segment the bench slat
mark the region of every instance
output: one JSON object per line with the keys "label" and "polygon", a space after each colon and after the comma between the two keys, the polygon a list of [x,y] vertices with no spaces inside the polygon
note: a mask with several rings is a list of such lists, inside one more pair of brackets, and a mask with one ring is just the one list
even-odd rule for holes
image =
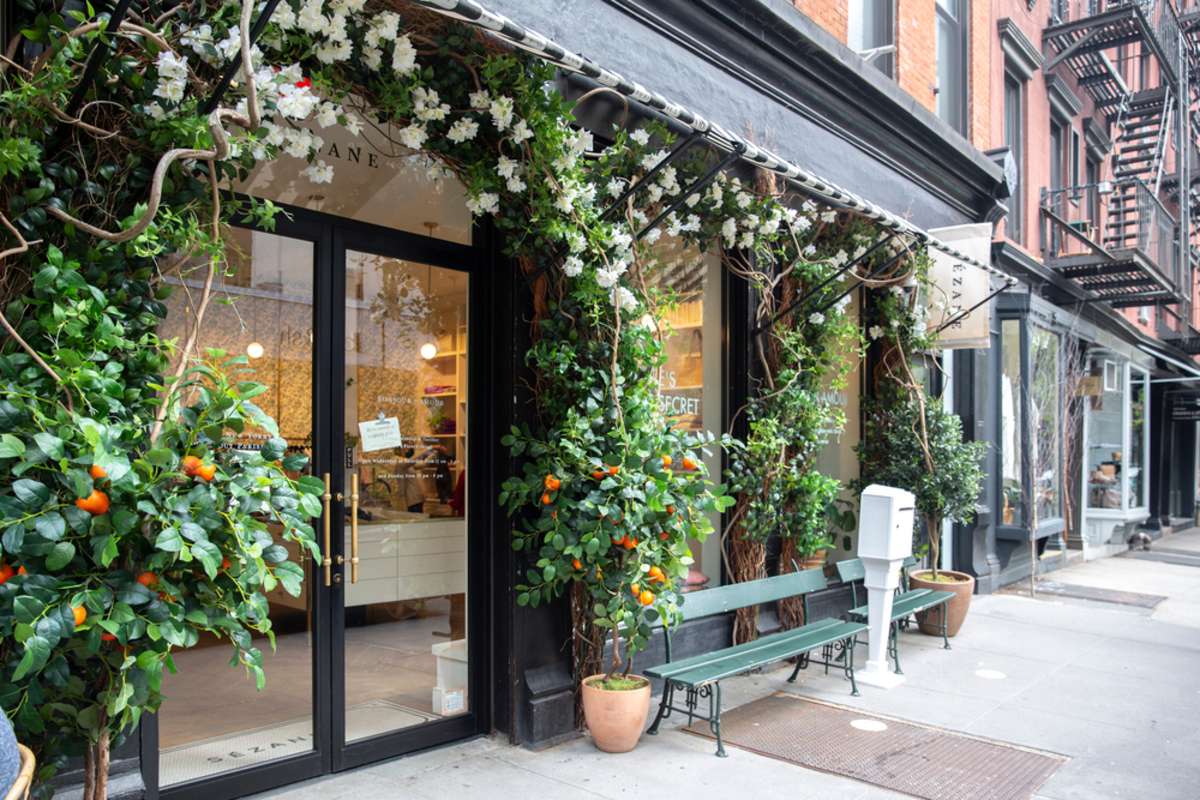
{"label": "bench slat", "polygon": [[783,599],[825,589],[828,585],[821,567],[751,581],[736,583],[686,594],[679,608],[685,621],[724,613],[749,606],[773,602]]}
{"label": "bench slat", "polygon": [[[953,596],[952,592],[918,589],[898,595],[893,602],[892,613],[892,620],[902,619],[912,614],[943,603]],[[851,617],[866,619],[869,612],[869,605],[864,605],[850,610],[847,614]]]}
{"label": "bench slat", "polygon": [[749,653],[785,641],[799,638],[822,628],[840,624],[841,620],[829,618],[798,628],[773,634],[745,643],[662,664],[643,670],[644,674],[659,678],[663,678],[703,666],[732,654]]}
{"label": "bench slat", "polygon": [[669,676],[671,681],[688,686],[696,686],[709,683],[806,652],[826,644],[849,638],[867,629],[865,623],[841,622],[831,626],[824,626],[807,636],[783,640],[749,652],[725,654],[723,658],[685,672]]}

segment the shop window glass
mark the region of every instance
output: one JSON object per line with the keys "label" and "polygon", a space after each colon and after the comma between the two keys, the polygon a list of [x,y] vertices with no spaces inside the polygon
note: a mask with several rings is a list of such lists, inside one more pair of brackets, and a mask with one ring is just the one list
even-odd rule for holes
{"label": "shop window glass", "polygon": [[[685,247],[678,239],[663,237],[654,249],[660,266],[650,276],[650,282],[667,296],[664,337],[666,362],[660,372],[660,399],[664,412],[680,428],[697,432],[705,430],[719,436],[722,428],[721,329],[720,264],[716,254],[703,254],[695,247]],[[706,543],[692,542],[695,562],[688,579],[690,589],[709,588],[720,584],[721,564],[719,537],[714,532]],[[715,479],[719,477],[721,466],[719,454],[714,450],[704,458],[706,466]],[[719,515],[713,515],[714,528],[720,529]]]}
{"label": "shop window glass", "polygon": [[1060,356],[1060,340],[1057,334],[1035,326],[1030,328],[1031,368],[1029,410],[1032,436],[1031,449],[1034,464],[1033,487],[1036,517],[1034,522],[1039,523],[1062,517],[1061,478],[1061,424],[1062,402],[1059,360]]}
{"label": "shop window glass", "polygon": [[1088,398],[1085,462],[1087,473],[1087,507],[1094,509],[1120,509],[1122,505],[1121,485],[1124,450],[1124,404],[1125,400],[1124,365],[1115,359],[1099,357],[1092,360],[1086,387]]}
{"label": "shop window glass", "polygon": [[1128,478],[1126,486],[1126,506],[1131,509],[1147,505],[1145,490],[1146,439],[1147,431],[1146,419],[1147,411],[1147,374],[1141,371],[1131,369],[1130,402],[1130,437],[1128,465]]}
{"label": "shop window glass", "polygon": [[1000,386],[1001,420],[1001,432],[1002,524],[1020,526],[1025,523],[1025,512],[1023,491],[1022,428],[1022,398],[1020,357],[1021,351],[1020,320],[1010,319],[1001,322],[1001,336],[1002,370]]}

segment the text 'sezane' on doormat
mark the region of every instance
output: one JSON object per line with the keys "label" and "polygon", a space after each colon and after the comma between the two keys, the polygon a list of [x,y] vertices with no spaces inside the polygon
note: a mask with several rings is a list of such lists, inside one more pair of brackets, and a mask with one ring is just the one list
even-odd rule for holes
{"label": "text 'sezane' on doormat", "polygon": [[[1027,800],[1067,759],[1063,756],[994,742],[936,728],[870,715],[853,709],[778,693],[722,713],[721,727],[724,743],[827,773],[842,775],[928,800]],[[683,730],[714,739],[706,722],[698,722]]]}

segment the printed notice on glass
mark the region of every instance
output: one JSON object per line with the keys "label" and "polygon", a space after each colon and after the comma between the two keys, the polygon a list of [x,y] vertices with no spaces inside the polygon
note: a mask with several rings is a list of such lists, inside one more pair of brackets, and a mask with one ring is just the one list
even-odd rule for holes
{"label": "printed notice on glass", "polygon": [[378,419],[367,421],[362,421],[358,423],[360,434],[360,445],[362,453],[397,447],[401,446],[402,442],[398,417],[383,417]]}

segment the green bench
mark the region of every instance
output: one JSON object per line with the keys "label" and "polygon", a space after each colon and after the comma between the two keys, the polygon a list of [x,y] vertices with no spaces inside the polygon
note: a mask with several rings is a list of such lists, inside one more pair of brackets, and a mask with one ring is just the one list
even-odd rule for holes
{"label": "green bench", "polygon": [[[941,630],[945,649],[950,649],[946,627],[946,603],[954,596],[952,592],[923,589],[910,590],[908,586],[908,571],[917,565],[917,560],[910,556],[903,563],[901,571],[901,587],[896,591],[893,603],[889,633],[888,652],[892,659],[897,674],[902,674],[898,650],[899,631],[908,629],[910,617],[919,612],[941,606]],[[840,579],[851,586],[854,607],[846,615],[848,619],[866,622],[868,618],[869,605],[859,605],[858,584],[865,576],[864,565],[860,559],[850,559],[837,562],[836,567]]]}
{"label": "green bench", "polygon": [[[858,695],[853,666],[853,647],[857,634],[867,629],[864,623],[830,619],[824,619],[790,630],[763,637],[751,642],[673,661],[671,657],[671,630],[663,625],[667,663],[644,670],[644,675],[664,680],[661,703],[656,717],[647,733],[655,736],[662,720],[675,711],[687,715],[689,725],[698,715],[697,706],[701,698],[708,699],[708,723],[717,741],[716,756],[725,757],[720,728],[721,700],[720,680],[782,660],[800,657],[788,681],[794,682],[800,669],[810,663],[824,663],[827,671],[831,663],[828,654],[824,661],[811,661],[807,654],[818,648],[828,648],[826,652],[850,653],[850,657],[837,659],[850,683],[853,695]],[[827,588],[822,568],[818,568],[686,594],[680,607],[685,621],[723,614],[740,608],[775,602],[785,598],[801,595],[805,618],[809,619],[807,593]],[[675,692],[686,692],[685,707],[675,706]]]}

